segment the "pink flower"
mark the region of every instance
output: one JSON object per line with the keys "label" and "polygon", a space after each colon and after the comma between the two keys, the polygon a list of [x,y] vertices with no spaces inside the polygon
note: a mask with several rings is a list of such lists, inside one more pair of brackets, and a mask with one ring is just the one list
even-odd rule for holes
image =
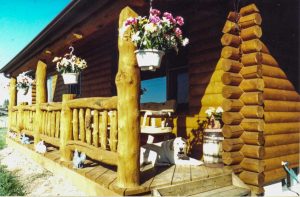
{"label": "pink flower", "polygon": [[184,21],[183,17],[179,16],[177,16],[176,19],[177,24],[180,26],[184,25]]}
{"label": "pink flower", "polygon": [[176,21],[171,13],[167,12],[166,12],[162,15],[172,23],[175,24],[176,22]]}
{"label": "pink flower", "polygon": [[176,37],[180,37],[182,34],[182,33],[181,29],[177,27],[175,30]]}
{"label": "pink flower", "polygon": [[149,20],[151,20],[149,21],[155,24],[158,24],[160,22],[160,18],[157,16],[150,16]]}
{"label": "pink flower", "polygon": [[161,12],[157,9],[151,9],[150,11],[150,15],[155,16],[160,16]]}
{"label": "pink flower", "polygon": [[130,17],[130,18],[127,19],[125,23],[125,26],[132,25],[136,24],[137,23],[137,19],[135,18]]}

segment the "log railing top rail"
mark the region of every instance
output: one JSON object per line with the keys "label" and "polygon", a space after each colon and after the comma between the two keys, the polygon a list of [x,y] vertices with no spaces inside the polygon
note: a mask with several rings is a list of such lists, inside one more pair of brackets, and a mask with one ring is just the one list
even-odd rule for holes
{"label": "log railing top rail", "polygon": [[43,103],[39,105],[41,110],[50,111],[57,111],[62,110],[62,103],[60,102],[52,102],[50,103]]}
{"label": "log railing top rail", "polygon": [[23,109],[21,110],[35,111],[36,109],[36,105],[34,104],[30,105],[20,105],[14,106],[12,107],[12,111],[17,111]]}
{"label": "log railing top rail", "polygon": [[73,108],[89,108],[99,110],[105,110],[116,109],[117,107],[117,96],[113,96],[115,97],[100,97],[82,98],[76,99],[67,101],[66,104],[68,107]]}

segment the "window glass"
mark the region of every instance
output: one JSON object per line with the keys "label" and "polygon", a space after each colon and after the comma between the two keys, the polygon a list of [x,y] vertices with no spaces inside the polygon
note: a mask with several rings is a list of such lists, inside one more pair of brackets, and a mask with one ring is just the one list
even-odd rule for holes
{"label": "window glass", "polygon": [[47,98],[48,102],[53,102],[53,97],[52,84],[53,76],[49,76],[47,79]]}
{"label": "window glass", "polygon": [[141,103],[152,102],[165,102],[166,100],[166,78],[165,76],[163,77],[155,78],[147,80],[143,80],[141,83],[141,88],[143,93],[141,96]]}
{"label": "window glass", "polygon": [[177,76],[177,103],[188,103],[188,99],[189,89],[188,73],[186,72],[184,73],[179,73]]}

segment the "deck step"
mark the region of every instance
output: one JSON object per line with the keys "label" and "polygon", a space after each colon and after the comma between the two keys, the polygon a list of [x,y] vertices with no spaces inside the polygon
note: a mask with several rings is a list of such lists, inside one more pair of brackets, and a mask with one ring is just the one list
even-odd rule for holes
{"label": "deck step", "polygon": [[246,189],[232,185],[232,173],[226,174],[205,179],[184,183],[169,186],[160,188],[153,189],[151,192],[152,192],[152,196],[245,196],[250,195],[250,189]]}
{"label": "deck step", "polygon": [[198,195],[205,197],[213,197],[218,196],[223,197],[228,196],[232,197],[233,196],[249,196],[251,194],[250,189],[247,189],[239,187],[233,185],[225,187],[224,187],[217,189],[202,193],[193,195],[190,196],[200,196]]}

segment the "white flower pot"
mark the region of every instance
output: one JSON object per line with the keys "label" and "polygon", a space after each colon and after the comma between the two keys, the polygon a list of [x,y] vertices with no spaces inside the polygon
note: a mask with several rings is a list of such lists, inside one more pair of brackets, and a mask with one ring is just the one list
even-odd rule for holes
{"label": "white flower pot", "polygon": [[62,75],[64,82],[64,84],[76,84],[78,83],[78,79],[79,73],[63,73]]}
{"label": "white flower pot", "polygon": [[158,68],[160,67],[162,57],[163,57],[164,53],[165,55],[164,51],[153,49],[147,49],[143,50],[137,50],[135,51],[138,64],[142,71],[151,70],[149,71],[154,71]]}

